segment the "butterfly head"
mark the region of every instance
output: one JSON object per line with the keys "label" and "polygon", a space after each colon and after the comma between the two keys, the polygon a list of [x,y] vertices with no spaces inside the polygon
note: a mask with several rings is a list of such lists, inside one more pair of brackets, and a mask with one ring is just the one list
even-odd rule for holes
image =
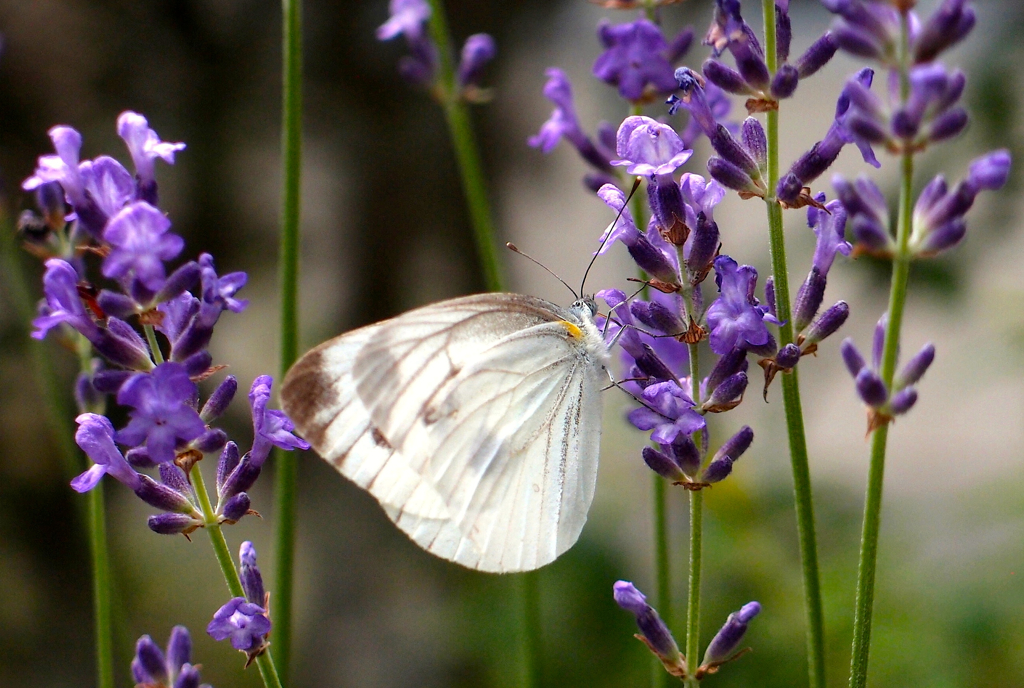
{"label": "butterfly head", "polygon": [[570,311],[577,314],[582,318],[586,315],[592,320],[596,315],[598,311],[598,307],[595,298],[591,295],[585,295],[584,297],[576,300],[570,307]]}

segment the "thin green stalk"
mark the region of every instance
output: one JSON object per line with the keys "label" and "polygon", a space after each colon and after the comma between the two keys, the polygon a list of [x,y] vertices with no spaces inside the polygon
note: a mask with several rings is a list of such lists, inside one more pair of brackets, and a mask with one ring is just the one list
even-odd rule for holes
{"label": "thin green stalk", "polygon": [[[85,504],[80,507],[80,522],[88,539],[92,571],[97,687],[102,688],[114,688],[114,683],[110,568],[104,504],[103,481],[90,492]],[[62,387],[43,342],[31,340],[30,348],[37,379],[45,397],[48,421],[58,446],[65,478],[70,480],[84,470],[85,464],[73,441],[74,429],[70,422],[71,413],[66,402],[66,389]],[[0,254],[3,260],[2,274],[7,276],[8,291],[22,323],[29,323],[34,316],[34,306],[18,254],[18,250],[10,225],[3,216],[0,226],[3,236],[0,240]]]}
{"label": "thin green stalk", "polygon": [[[874,430],[871,446],[871,454],[862,530],[853,636],[850,681],[851,688],[862,688],[866,685],[872,621],[874,590],[888,429],[888,424]],[[912,198],[913,158],[911,152],[902,155],[902,172],[897,231],[897,250],[894,258],[889,301],[888,318],[882,361],[881,376],[887,387],[891,389],[895,373],[910,267],[908,247],[913,211]]]}
{"label": "thin green stalk", "polygon": [[[813,688],[822,688],[826,685],[824,621],[808,455],[797,370],[780,376],[794,485],[794,496],[803,579],[805,611],[807,618],[807,646],[809,685]],[[768,195],[766,199],[771,256],[779,320],[784,323],[779,329],[779,348],[794,342],[782,215],[782,211],[774,195],[779,177],[779,121],[777,110],[767,112]],[[777,68],[776,37],[776,20],[774,0],[762,0],[764,19],[766,61],[770,72],[774,73]]]}
{"label": "thin green stalk", "polygon": [[524,652],[523,661],[522,683],[523,688],[539,688],[544,685],[543,677],[542,650],[542,626],[540,596],[540,571],[531,571],[520,575],[523,618],[523,648]]}
{"label": "thin green stalk", "polygon": [[[689,491],[689,554],[687,620],[685,654],[690,675],[687,680],[687,685],[691,688],[696,688],[700,682],[692,675],[700,662],[700,607],[702,564],[703,508],[703,493],[699,490]],[[697,344],[688,344],[688,355],[690,386],[690,396],[696,403],[700,403],[699,348]],[[687,291],[686,296],[687,317],[698,320],[692,291]],[[703,451],[703,440],[700,432],[695,432],[693,438],[699,453]]]}
{"label": "thin green stalk", "polygon": [[429,23],[431,35],[437,46],[439,55],[437,95],[444,111],[455,151],[474,235],[478,256],[484,276],[486,288],[490,291],[502,291],[503,281],[493,221],[478,146],[472,129],[468,108],[462,97],[455,77],[454,54],[442,0],[430,0],[431,14]]}
{"label": "thin green stalk", "polygon": [[164,362],[163,356],[156,335],[154,325],[147,324],[143,326],[144,335],[152,353],[153,362],[158,365]]}
{"label": "thin green stalk", "polygon": [[[301,0],[282,0],[282,198],[279,255],[280,323],[280,371],[282,378],[298,356],[298,289],[301,185],[302,107],[302,65]],[[298,468],[298,454],[274,449],[275,481],[275,635],[275,645],[283,680],[287,682],[291,660],[296,516],[295,498]]]}
{"label": "thin green stalk", "polygon": [[[198,462],[193,467],[190,473],[191,482],[195,489],[206,524],[204,528],[208,534],[230,594],[235,597],[245,597],[244,590],[221,527],[217,523],[216,517]],[[269,648],[255,659],[265,688],[283,688]],[[277,621],[275,616],[275,639],[277,636]]]}

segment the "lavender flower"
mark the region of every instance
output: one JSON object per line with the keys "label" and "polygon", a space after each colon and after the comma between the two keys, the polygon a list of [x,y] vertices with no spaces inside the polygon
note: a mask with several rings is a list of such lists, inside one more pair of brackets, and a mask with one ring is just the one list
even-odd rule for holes
{"label": "lavender flower", "polygon": [[78,428],[75,437],[76,442],[94,463],[92,467],[75,478],[71,483],[72,488],[79,493],[88,491],[97,486],[103,475],[108,474],[135,491],[141,484],[141,476],[130,466],[114,443],[114,427],[106,417],[92,413],[84,413],[77,417]]}
{"label": "lavender flower", "polygon": [[734,464],[753,442],[754,436],[753,430],[748,426],[744,426],[724,444],[717,451],[701,475],[701,481],[710,484],[720,482],[731,474]]}
{"label": "lavender flower", "polygon": [[410,82],[417,85],[426,86],[432,83],[436,77],[438,59],[436,47],[425,31],[425,25],[431,14],[430,5],[424,0],[390,0],[389,6],[390,18],[377,29],[377,39],[383,41],[390,40],[400,35],[404,35],[411,54],[402,58],[399,63],[399,72]]}
{"label": "lavender flower", "polygon": [[82,136],[70,126],[58,125],[51,128],[48,133],[54,145],[57,155],[44,155],[39,158],[34,174],[23,182],[22,188],[27,191],[36,189],[45,183],[56,182],[60,184],[69,203],[74,207],[77,217],[87,231],[94,236],[99,236],[106,221],[106,216],[86,194],[85,183],[79,170]]}
{"label": "lavender flower", "polygon": [[247,655],[246,667],[270,645],[266,638],[271,628],[271,622],[265,608],[266,598],[262,582],[262,577],[256,563],[256,552],[251,542],[242,542],[240,550],[240,577],[247,597],[234,597],[217,611],[207,628],[207,633],[217,641],[230,639],[231,646]]}
{"label": "lavender flower", "polygon": [[138,282],[152,293],[162,288],[165,278],[165,269],[163,263],[176,257],[184,247],[184,241],[178,236],[168,232],[171,223],[158,209],[145,202],[138,202],[126,207],[108,222],[103,237],[113,248],[104,261],[102,269],[104,276],[119,279],[130,278]]}
{"label": "lavender flower", "polygon": [[670,445],[680,436],[689,436],[705,427],[705,419],[694,410],[695,403],[684,390],[674,381],[667,381],[653,384],[643,389],[641,397],[646,406],[634,410],[629,413],[629,421],[637,428],[644,431],[652,430],[651,439],[659,444]]}
{"label": "lavender flower", "polygon": [[158,157],[170,165],[174,163],[175,153],[186,148],[184,143],[173,143],[161,141],[155,131],[150,128],[145,117],[132,111],[126,111],[119,116],[117,122],[118,135],[125,141],[135,167],[138,198],[151,204],[156,205],[158,199],[154,173],[155,161]]}
{"label": "lavender flower", "polygon": [[597,59],[593,67],[593,74],[603,81],[618,88],[620,96],[631,102],[641,102],[649,89],[657,93],[670,93],[675,87],[673,69],[665,55],[669,47],[658,27],[644,18],[631,23],[616,25],[603,21],[598,25],[598,36],[606,50]]}
{"label": "lavender flower", "polygon": [[271,396],[272,378],[268,374],[255,378],[248,397],[252,408],[254,435],[253,447],[250,453],[254,463],[260,466],[269,454],[272,445],[287,451],[298,449],[307,450],[311,445],[293,434],[294,425],[284,412],[265,408]]}
{"label": "lavender flower", "polygon": [[463,88],[478,85],[487,64],[496,56],[497,50],[494,38],[486,33],[470,35],[466,40],[461,53],[461,58],[457,72],[457,78],[459,85]]}
{"label": "lavender flower", "polygon": [[620,580],[613,585],[613,597],[620,607],[634,615],[640,632],[637,636],[659,659],[671,675],[685,677],[687,673],[686,663],[670,631],[653,608],[646,602],[646,598],[632,583]]}
{"label": "lavender flower", "polygon": [[617,137],[617,152],[621,159],[610,161],[613,166],[628,166],[626,172],[631,175],[650,176],[670,175],[693,155],[693,151],[685,148],[681,139],[671,127],[644,116],[630,116],[623,121],[618,130]]}
{"label": "lavender flower", "polygon": [[[627,370],[625,378],[646,378],[645,382],[638,384],[632,381],[625,383],[628,388],[639,393],[639,388],[661,381],[676,379],[675,371],[685,369],[689,360],[686,346],[673,337],[655,337],[634,327],[634,311],[641,319],[655,309],[671,313],[679,312],[679,296],[654,291],[651,303],[640,300],[627,301],[623,291],[612,289],[600,291],[596,296],[608,304],[615,316],[608,328],[609,335],[620,344]],[[673,328],[671,324],[661,323],[657,326],[649,325],[657,330],[663,327]],[[663,334],[677,335],[679,330],[674,330]]]}
{"label": "lavender flower", "polygon": [[156,367],[151,373],[134,375],[122,385],[117,397],[118,404],[134,407],[129,424],[116,434],[118,441],[129,446],[136,446],[145,444],[149,455],[154,462],[161,463],[171,461],[175,458],[177,445],[188,443],[202,435],[206,426],[193,406],[197,395],[197,388],[181,365],[170,361]]}
{"label": "lavender flower", "polygon": [[809,205],[807,213],[808,226],[812,228],[817,238],[811,271],[798,291],[794,304],[794,330],[801,333],[811,322],[817,314],[823,300],[828,274],[836,254],[850,255],[853,247],[845,241],[846,211],[842,203],[836,200],[825,203],[825,195],[821,192],[815,199],[822,209]]}
{"label": "lavender flower", "polygon": [[667,248],[656,227],[650,228],[646,234],[641,234],[634,223],[631,213],[625,205],[625,196],[619,188],[611,184],[605,184],[598,192],[599,197],[618,214],[618,220],[601,236],[602,246],[599,251],[603,253],[616,240],[621,241],[627,248],[631,256],[640,268],[665,284],[675,284],[678,280],[678,270],[675,253]]}
{"label": "lavender flower", "polygon": [[838,198],[843,205],[849,217],[852,234],[855,240],[854,254],[867,253],[883,256],[891,255],[895,248],[895,244],[887,228],[889,219],[889,210],[883,194],[874,182],[862,175],[852,184],[838,174],[831,179]]}
{"label": "lavender flower", "polygon": [[86,310],[78,291],[78,273],[70,263],[61,259],[54,258],[46,261],[46,270],[43,277],[45,304],[41,307],[39,316],[33,320],[32,324],[35,329],[31,336],[36,339],[43,339],[51,329],[62,324],[68,324],[91,341],[96,341],[100,336],[99,328]]}
{"label": "lavender flower", "polygon": [[168,641],[166,655],[153,641],[149,635],[142,635],[136,643],[136,652],[131,664],[132,677],[137,685],[143,685],[149,688],[210,688],[209,684],[199,684],[199,668],[191,664],[192,642],[187,628],[181,625],[173,627]]}
{"label": "lavender flower", "polygon": [[723,355],[736,348],[745,348],[758,351],[772,340],[764,321],[779,324],[777,320],[762,307],[754,296],[757,277],[757,271],[751,266],[740,266],[729,256],[721,256],[715,260],[716,281],[720,295],[707,310],[707,321],[711,330],[709,343],[713,352]]}
{"label": "lavender flower", "polygon": [[613,171],[609,162],[613,156],[612,150],[600,140],[595,144],[583,131],[578,120],[573,101],[571,81],[561,69],[551,68],[545,72],[548,78],[543,89],[544,96],[556,105],[549,119],[541,127],[538,134],[528,139],[528,145],[539,149],[545,154],[550,153],[562,138],[567,139],[577,150],[583,159],[600,172],[607,173]]}

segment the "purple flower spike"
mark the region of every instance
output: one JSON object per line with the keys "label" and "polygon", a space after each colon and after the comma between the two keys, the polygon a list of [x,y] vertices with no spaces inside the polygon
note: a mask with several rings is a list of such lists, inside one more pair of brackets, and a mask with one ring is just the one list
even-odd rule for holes
{"label": "purple flower spike", "polygon": [[676,86],[672,68],[664,54],[668,48],[660,29],[645,19],[640,19],[632,23],[613,25],[604,20],[598,27],[598,35],[606,50],[596,60],[593,67],[593,74],[603,81],[618,88],[620,96],[632,102],[640,101],[649,85],[658,93],[670,93]]}
{"label": "purple flower spike", "polygon": [[166,362],[158,366],[150,373],[137,374],[124,383],[118,393],[117,400],[119,404],[133,407],[129,424],[117,434],[118,442],[130,446],[137,446],[145,443],[151,459],[158,463],[170,462],[175,458],[178,443],[186,444],[202,435],[207,427],[191,404],[199,392],[183,367],[173,362]]}
{"label": "purple flower spike", "polygon": [[740,266],[729,256],[721,256],[715,260],[716,281],[721,295],[708,307],[707,320],[711,332],[709,341],[712,351],[721,355],[739,347],[761,346],[769,341],[769,333],[764,323],[766,314],[759,309],[753,294],[757,276],[756,270],[750,266]]}
{"label": "purple flower spike", "polygon": [[685,675],[685,662],[670,631],[653,608],[646,602],[646,598],[632,583],[620,580],[613,585],[613,597],[620,607],[634,615],[643,641],[659,658],[670,672],[676,675]]}
{"label": "purple flower spike", "polygon": [[180,625],[173,628],[167,645],[166,656],[148,635],[143,635],[137,642],[135,656],[131,664],[131,672],[135,683],[156,688],[210,688],[205,684],[200,687],[198,670],[190,664],[192,644],[188,629]]}
{"label": "purple flower spike", "polygon": [[72,488],[79,493],[88,491],[97,486],[103,475],[108,474],[134,490],[141,486],[141,477],[128,463],[114,443],[114,428],[106,417],[92,413],[80,414],[76,419],[78,426],[75,437],[76,442],[95,465],[75,478],[71,483]]}
{"label": "purple flower spike", "polygon": [[252,462],[260,467],[269,453],[272,445],[285,450],[309,449],[310,445],[293,434],[294,425],[284,412],[265,408],[271,396],[272,377],[263,374],[254,380],[249,395],[252,412],[254,431],[254,440],[251,455]]}
{"label": "purple flower spike", "polygon": [[154,172],[155,160],[159,158],[170,164],[174,163],[175,153],[184,149],[186,145],[180,142],[174,143],[161,141],[156,132],[150,128],[145,117],[132,111],[125,111],[117,119],[117,132],[127,145],[135,167],[141,198],[151,203],[156,203],[156,192]]}
{"label": "purple flower spike", "polygon": [[241,544],[239,555],[240,565],[239,574],[243,588],[249,601],[261,605],[265,604],[265,591],[262,576],[257,564],[257,555],[256,550],[251,541],[245,541]]}
{"label": "purple flower spike", "polygon": [[171,260],[180,253],[184,245],[182,238],[168,232],[171,223],[158,209],[145,202],[138,202],[127,207],[110,220],[104,232],[104,239],[112,245],[112,250],[103,262],[102,273],[109,278],[121,278],[130,274],[148,289],[154,292],[160,289],[165,279],[164,261]]}
{"label": "purple flower spike", "polygon": [[613,166],[627,166],[627,173],[640,176],[668,175],[684,164],[694,152],[685,148],[681,139],[671,127],[644,116],[630,116],[623,121],[618,130],[616,150],[621,159],[610,161]]}
{"label": "purple flower spike", "polygon": [[578,120],[573,101],[571,83],[565,72],[556,68],[550,68],[545,72],[548,78],[543,89],[544,96],[555,104],[555,108],[547,121],[542,124],[538,134],[528,139],[528,145],[539,149],[546,154],[551,152],[560,140],[564,137],[575,147],[583,159],[595,168],[603,172],[610,172],[611,149],[606,150],[603,141],[600,147],[594,144],[583,131]]}
{"label": "purple flower spike", "polygon": [[663,445],[670,445],[680,436],[688,436],[701,429],[706,425],[704,418],[694,410],[695,403],[680,387],[675,381],[667,381],[650,385],[643,390],[641,396],[648,405],[631,411],[628,420],[637,428],[644,431],[652,430],[651,440]]}
{"label": "purple flower spike", "polygon": [[496,56],[497,50],[494,38],[486,33],[470,35],[466,40],[461,53],[461,59],[457,73],[458,82],[463,87],[478,84],[488,63]]}
{"label": "purple flower spike", "polygon": [[207,633],[217,641],[230,639],[232,647],[245,653],[253,658],[266,648],[266,637],[271,628],[271,623],[263,606],[248,602],[242,597],[235,597],[217,611],[207,628]]}
{"label": "purple flower spike", "polygon": [[419,40],[424,34],[424,25],[431,15],[431,8],[426,0],[390,0],[389,7],[390,18],[377,29],[376,37],[383,41],[392,39],[403,34],[410,41]]}
{"label": "purple flower spike", "polygon": [[78,293],[78,273],[70,263],[61,259],[53,258],[46,261],[46,270],[43,280],[46,303],[40,310],[40,315],[31,322],[36,329],[31,333],[33,338],[41,340],[53,328],[65,322],[91,341],[95,341],[99,335],[99,329],[86,309]]}
{"label": "purple flower spike", "polygon": [[728,661],[735,656],[737,650],[747,630],[749,622],[761,612],[761,605],[755,601],[745,605],[738,611],[730,615],[723,626],[708,645],[701,668],[706,669],[716,667]]}

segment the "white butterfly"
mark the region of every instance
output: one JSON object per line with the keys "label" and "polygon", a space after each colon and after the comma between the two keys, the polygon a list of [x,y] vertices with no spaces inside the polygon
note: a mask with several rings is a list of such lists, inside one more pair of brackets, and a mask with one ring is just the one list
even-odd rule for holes
{"label": "white butterfly", "polygon": [[592,299],[577,300],[568,310],[534,297],[492,292],[444,301],[335,337],[309,352],[287,373],[282,390],[282,405],[301,433],[324,459],[378,500],[389,517],[420,546],[437,556],[486,572],[530,571],[551,562],[577,541],[594,495],[601,432],[602,388],[607,382],[608,349],[594,321],[597,306]]}

